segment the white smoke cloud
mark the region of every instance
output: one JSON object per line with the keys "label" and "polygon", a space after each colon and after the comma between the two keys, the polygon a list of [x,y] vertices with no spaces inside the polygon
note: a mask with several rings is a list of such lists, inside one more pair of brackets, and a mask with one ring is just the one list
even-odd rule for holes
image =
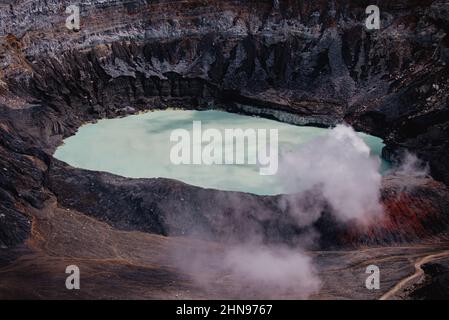
{"label": "white smoke cloud", "polygon": [[417,184],[417,180],[426,179],[430,177],[430,169],[428,163],[425,163],[421,160],[414,154],[413,154],[408,151],[404,151],[396,160],[397,164],[394,168],[389,171],[389,175],[386,179],[387,183],[393,181],[398,195],[404,192],[411,192],[415,188]]}
{"label": "white smoke cloud", "polygon": [[291,247],[281,244],[273,245],[261,243],[257,240],[236,245],[221,245],[211,242],[197,241],[194,247],[187,246],[180,248],[175,246],[172,255],[172,260],[181,271],[191,276],[191,278],[203,291],[212,293],[214,297],[237,299],[307,299],[312,295],[318,293],[321,287],[321,282],[316,268],[312,258],[299,247]]}
{"label": "white smoke cloud", "polygon": [[[198,283],[212,291],[216,289],[214,279],[227,278],[237,285],[236,291],[245,299],[260,298],[307,298],[320,291],[321,284],[317,270],[312,258],[301,249],[317,242],[319,235],[312,226],[319,218],[326,207],[330,206],[335,217],[342,222],[355,219],[360,223],[383,213],[380,201],[381,176],[379,172],[380,160],[376,157],[370,155],[370,149],[351,127],[339,125],[324,136],[319,137],[301,146],[297,150],[281,154],[278,176],[292,193],[281,197],[278,206],[284,212],[293,216],[298,227],[304,228],[305,232],[297,240],[296,246],[279,243],[275,245],[268,243],[260,229],[251,227],[250,222],[243,217],[238,221],[240,227],[245,226],[247,239],[241,244],[233,243],[219,251],[201,251],[199,255],[183,252],[178,257],[179,265],[195,277]],[[245,205],[237,194],[234,201],[236,209]],[[257,212],[259,217],[270,216],[272,212]],[[217,270],[212,275],[210,270]]]}
{"label": "white smoke cloud", "polygon": [[[324,136],[315,139],[293,151],[281,155],[280,163],[279,176],[290,191],[318,189],[323,199],[310,200],[317,206],[324,199],[331,207],[336,218],[344,222],[353,219],[363,222],[372,217],[382,214],[382,207],[380,202],[381,176],[379,172],[380,161],[377,157],[370,155],[370,149],[351,127],[344,125],[339,125]],[[303,220],[311,222],[319,218],[319,208],[314,207],[313,210],[305,210],[301,207],[295,212]],[[307,218],[303,216],[310,214],[314,219]]]}
{"label": "white smoke cloud", "polygon": [[300,298],[304,299],[319,291],[321,283],[312,262],[311,258],[305,254],[299,249],[294,249],[283,247],[253,246],[242,246],[231,249],[224,258],[224,265],[231,270],[232,277],[237,277],[244,288],[248,291],[263,293],[265,298],[291,295],[296,298]]}
{"label": "white smoke cloud", "polygon": [[429,170],[430,171],[428,164],[424,163],[415,155],[407,151],[403,155],[399,165],[396,169],[392,170],[392,174],[399,176],[411,177],[418,178],[422,178],[430,176]]}

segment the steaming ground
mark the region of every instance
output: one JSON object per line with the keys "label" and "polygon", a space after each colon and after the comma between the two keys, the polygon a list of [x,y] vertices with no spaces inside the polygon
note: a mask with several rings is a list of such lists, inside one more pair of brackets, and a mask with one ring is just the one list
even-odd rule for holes
{"label": "steaming ground", "polygon": [[[333,251],[317,251],[302,253],[300,257],[274,249],[272,255],[255,251],[253,255],[246,255],[255,248],[241,246],[237,252],[223,244],[199,241],[191,238],[167,237],[133,231],[119,231],[104,223],[71,209],[57,207],[56,199],[51,199],[42,211],[36,212],[32,233],[26,248],[16,248],[22,257],[5,266],[0,266],[0,298],[57,299],[260,299],[268,298],[283,299],[305,298],[317,289],[316,278],[320,280],[320,290],[308,298],[325,299],[374,299],[380,297],[401,280],[414,272],[414,261],[443,249],[434,243]],[[78,265],[82,271],[82,290],[67,290],[65,286],[65,267],[72,264]],[[365,269],[368,264],[376,264],[382,269],[381,290],[367,290],[364,285],[366,277]],[[259,278],[266,274],[269,281],[258,284],[253,276],[245,280],[246,272],[251,268],[257,268],[255,275]],[[280,273],[288,269],[292,278],[292,283],[281,282],[272,292],[274,279],[288,279]],[[311,266],[315,267],[313,279],[304,278],[310,273],[303,271]],[[248,263],[247,267],[236,265],[229,262]],[[269,261],[271,268],[259,268]],[[168,253],[175,253],[182,261],[176,259]],[[279,260],[287,264],[278,264]]]}
{"label": "steaming ground", "polygon": [[[279,204],[285,214],[291,214],[299,227],[309,227],[309,232],[302,235],[296,243],[268,243],[259,230],[248,226],[248,237],[244,243],[237,244],[233,243],[226,249],[220,261],[214,261],[217,256],[207,254],[194,256],[194,263],[184,254],[176,261],[190,273],[197,274],[198,283],[207,286],[208,282],[203,277],[204,272],[199,268],[210,263],[220,265],[228,276],[240,284],[246,297],[265,298],[272,298],[289,295],[305,299],[319,292],[321,285],[314,259],[305,253],[306,248],[316,242],[320,235],[311,227],[319,218],[325,209],[330,207],[330,212],[341,222],[355,221],[366,224],[371,218],[381,216],[383,212],[380,200],[381,176],[379,172],[380,161],[378,157],[372,155],[368,146],[360,136],[349,126],[339,125],[324,135],[315,138],[295,149],[282,154],[280,160],[280,181],[288,190],[303,190],[297,194],[282,197]],[[242,220],[236,224],[243,225],[248,221]]]}
{"label": "steaming ground", "polygon": [[290,190],[309,190],[317,187],[321,196],[308,202],[312,205],[308,208],[298,207],[294,213],[302,225],[304,221],[311,223],[318,218],[325,204],[323,200],[330,205],[334,216],[343,222],[354,219],[363,222],[368,218],[382,214],[382,208],[380,204],[381,175],[379,171],[380,162],[379,158],[371,155],[369,147],[351,127],[343,125],[339,125],[324,136],[316,138],[296,150],[285,153],[281,156],[280,173],[282,180]]}
{"label": "steaming ground", "polygon": [[[231,220],[233,225],[226,225],[221,227],[230,230],[237,228],[245,231],[245,239],[227,239],[215,244],[210,234],[203,234],[200,228],[185,229],[183,234],[190,239],[210,240],[210,245],[199,245],[193,248],[169,246],[168,251],[169,264],[173,266],[183,274],[189,275],[201,292],[217,292],[216,286],[225,286],[238,298],[253,298],[257,299],[287,297],[306,299],[319,294],[326,282],[322,277],[322,268],[317,260],[316,254],[312,255],[309,250],[315,247],[321,235],[314,228],[314,224],[325,212],[329,212],[340,223],[354,223],[366,225],[383,215],[383,208],[380,201],[381,182],[382,178],[380,171],[381,162],[378,155],[374,154],[363,138],[350,127],[345,125],[339,125],[332,130],[328,130],[296,147],[284,148],[280,156],[279,171],[277,184],[291,193],[279,198],[278,206],[282,214],[289,215],[300,229],[305,231],[287,243],[285,239],[268,239],[260,226],[256,226],[248,217],[241,216]],[[408,155],[403,166],[394,170],[399,174],[409,174],[416,169],[416,159]],[[233,207],[249,206],[236,194],[228,197]],[[256,212],[257,218],[262,221],[272,212]],[[190,118],[184,120],[190,123]]]}
{"label": "steaming ground", "polygon": [[281,296],[292,295],[302,299],[308,298],[312,294],[318,294],[321,284],[316,268],[311,257],[302,252],[300,248],[292,248],[276,246],[271,247],[262,245],[256,246],[251,245],[232,248],[225,257],[224,263],[235,277],[239,279],[244,289],[251,292],[253,296],[257,296],[257,292],[262,292],[267,296],[273,298]]}
{"label": "steaming ground", "polygon": [[[320,251],[307,249],[321,236],[312,229],[293,243],[270,242],[259,229],[253,227],[248,219],[236,220],[230,227],[243,227],[252,238],[240,243],[232,239],[224,241],[201,241],[188,234],[182,237],[171,236],[167,237],[136,231],[122,231],[72,208],[66,208],[53,196],[46,203],[44,210],[32,210],[33,228],[25,248],[18,248],[20,257],[5,266],[0,266],[0,297],[16,298],[141,299],[305,299],[309,298],[328,299],[375,299],[386,293],[403,279],[415,271],[415,261],[448,249],[443,238],[436,237],[429,243],[417,243],[369,248],[344,249]],[[77,264],[82,270],[82,290],[65,290],[65,267],[71,264]],[[366,266],[372,264],[378,265],[382,269],[381,290],[367,290],[365,286]],[[290,204],[300,205],[302,212],[308,213],[307,207],[323,195],[322,188],[316,187],[311,191],[297,195]],[[396,170],[402,174],[408,170],[414,173],[417,164],[407,163]],[[308,226],[316,217],[312,216],[298,222]],[[233,201],[233,207],[239,203],[237,196]],[[295,214],[287,209],[285,214]],[[267,212],[257,212],[263,216]]]}
{"label": "steaming ground", "polygon": [[[260,230],[247,226],[248,237],[245,242],[236,244],[232,241],[225,243],[219,254],[213,251],[190,254],[176,252],[174,256],[178,267],[190,274],[205,291],[213,291],[212,286],[218,285],[212,279],[220,275],[232,283],[237,283],[241,298],[267,298],[294,297],[298,299],[306,299],[319,293],[323,286],[322,273],[315,256],[308,255],[308,249],[315,247],[320,235],[313,227],[325,210],[329,210],[336,220],[342,223],[355,223],[367,226],[373,221],[379,221],[384,212],[380,199],[381,184],[380,163],[379,158],[370,154],[370,149],[364,141],[350,126],[339,125],[325,135],[317,137],[299,148],[282,154],[280,160],[281,180],[285,187],[302,191],[296,194],[281,197],[279,205],[285,213],[293,216],[298,226],[307,229],[294,243],[269,243]],[[423,176],[427,173],[425,168],[414,155],[406,154],[400,167],[394,169],[393,174]],[[243,219],[235,223],[245,226],[249,221]],[[211,276],[207,269],[218,271]],[[239,200],[234,199],[237,206]]]}

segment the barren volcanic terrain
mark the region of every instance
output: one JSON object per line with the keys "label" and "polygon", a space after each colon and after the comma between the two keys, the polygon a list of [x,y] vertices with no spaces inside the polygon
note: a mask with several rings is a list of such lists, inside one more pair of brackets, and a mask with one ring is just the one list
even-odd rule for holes
{"label": "barren volcanic terrain", "polygon": [[[368,31],[365,26],[367,1],[265,0],[256,1],[200,0],[184,1],[156,0],[80,2],[80,30],[69,30],[66,25],[68,1],[40,1],[10,0],[0,1],[0,298],[5,299],[168,299],[231,298],[400,299],[449,298],[449,4],[448,0],[376,1],[381,13],[381,29]],[[196,110],[216,109],[273,119],[297,125],[331,127],[344,122],[359,130],[385,139],[384,157],[399,166],[405,151],[418,157],[428,169],[393,170],[382,177],[379,199],[384,212],[366,223],[338,220],[331,205],[324,205],[311,225],[295,222],[296,211],[311,207],[310,199],[316,199],[315,188],[299,195],[265,196],[200,188],[170,179],[132,179],[73,167],[52,157],[57,147],[84,123],[169,107]],[[294,287],[274,272],[266,275],[256,267],[266,261],[286,261],[285,265],[270,264],[271,270],[287,270],[301,286]],[[66,290],[66,266],[77,265],[81,271],[81,290]],[[380,268],[380,290],[369,290],[365,287],[366,267],[373,264]],[[232,263],[228,263],[231,248],[246,242],[255,258],[245,263],[245,249],[231,250]],[[253,250],[255,233],[260,246],[279,249],[275,253]],[[290,270],[293,264],[314,277],[302,277],[298,270]],[[235,260],[244,262],[246,268],[236,267]],[[269,281],[261,284],[254,274]],[[243,282],[254,275],[254,281]]]}

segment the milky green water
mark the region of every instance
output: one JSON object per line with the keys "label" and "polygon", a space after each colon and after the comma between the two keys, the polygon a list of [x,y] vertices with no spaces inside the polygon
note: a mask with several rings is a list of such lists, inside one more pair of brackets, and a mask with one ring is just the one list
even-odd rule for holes
{"label": "milky green water", "polygon": [[[286,149],[295,148],[318,136],[326,134],[329,129],[312,127],[296,126],[261,118],[240,115],[219,111],[193,111],[167,110],[150,112],[121,118],[101,120],[93,124],[86,124],[79,128],[77,134],[64,140],[64,144],[56,150],[55,157],[75,167],[91,170],[108,172],[126,177],[137,178],[151,178],[160,177],[176,179],[194,185],[214,189],[238,191],[269,195],[278,194],[285,192],[282,185],[276,176],[263,176],[259,174],[259,168],[254,165],[174,165],[170,160],[170,150],[176,142],[170,142],[170,135],[172,130],[182,128],[192,131],[192,121],[201,121],[203,131],[209,128],[219,129],[222,133],[227,128],[279,129],[279,149]],[[370,148],[372,154],[380,157],[384,144],[380,138],[360,133],[360,135]],[[384,172],[388,167],[388,163],[383,160],[380,170]]]}

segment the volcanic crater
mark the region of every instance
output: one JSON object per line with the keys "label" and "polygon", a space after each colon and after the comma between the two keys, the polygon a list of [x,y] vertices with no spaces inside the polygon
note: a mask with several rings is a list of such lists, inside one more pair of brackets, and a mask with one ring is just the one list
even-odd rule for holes
{"label": "volcanic crater", "polygon": [[[342,1],[284,0],[275,6],[273,1],[171,1],[92,1],[81,6],[81,29],[76,32],[66,29],[66,2],[11,0],[0,3],[0,298],[22,298],[115,299],[278,298],[357,299],[448,297],[445,274],[449,264],[449,78],[449,3],[443,0],[377,1],[382,13],[382,29],[368,31],[364,26],[368,1]],[[85,123],[147,111],[168,109],[217,110],[264,117],[296,125],[331,127],[343,122],[384,140],[383,156],[394,163],[406,152],[414,154],[430,169],[424,174],[393,172],[382,177],[380,196],[384,214],[367,224],[335,219],[330,206],[321,207],[320,217],[311,225],[298,225],[289,212],[298,206],[279,205],[285,197],[300,207],[307,206],[313,189],[299,196],[267,196],[200,188],[170,179],[131,179],[107,173],[77,169],[52,157],[57,147]],[[303,242],[301,249],[314,263],[319,283],[303,290],[264,290],[250,283],[241,284],[242,274],[231,273],[224,264],[229,247],[255,240],[248,237],[255,234],[262,245],[294,249],[296,244]],[[82,290],[65,289],[66,266],[75,264],[82,271]],[[366,266],[376,264],[382,272],[380,291],[365,289]]]}

